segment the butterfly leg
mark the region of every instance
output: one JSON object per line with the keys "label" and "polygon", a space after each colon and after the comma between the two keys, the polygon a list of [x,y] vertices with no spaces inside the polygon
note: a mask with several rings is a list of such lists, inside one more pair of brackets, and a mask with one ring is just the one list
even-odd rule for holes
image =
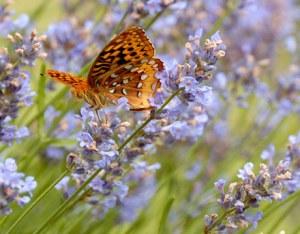
{"label": "butterfly leg", "polygon": [[150,110],[150,118],[155,119],[157,116],[156,110],[154,108]]}
{"label": "butterfly leg", "polygon": [[98,112],[98,109],[96,109],[94,110],[98,120],[99,126],[101,125],[101,121],[102,122]]}
{"label": "butterfly leg", "polygon": [[98,109],[102,109],[100,110],[103,112],[103,116],[102,123],[103,121],[106,125],[108,122],[108,120],[107,115],[105,111],[105,108],[102,108],[106,106],[106,99],[102,96],[98,95],[100,96],[97,96]]}
{"label": "butterfly leg", "polygon": [[106,125],[108,124],[108,116],[106,112],[105,113],[105,109],[103,109],[104,116],[104,120]]}

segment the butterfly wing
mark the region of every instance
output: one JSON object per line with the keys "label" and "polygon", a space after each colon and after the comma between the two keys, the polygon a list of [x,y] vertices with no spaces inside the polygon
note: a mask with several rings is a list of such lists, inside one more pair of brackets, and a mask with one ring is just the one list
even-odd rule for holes
{"label": "butterfly wing", "polygon": [[148,63],[141,64],[139,67],[134,67],[130,70],[125,68],[120,69],[114,73],[116,77],[109,79],[102,92],[104,92],[105,96],[112,100],[116,100],[122,97],[126,97],[133,110],[137,111],[139,110],[152,109],[148,99],[154,95],[160,86],[160,82],[155,76],[156,73],[163,70],[163,65],[162,61],[156,58],[152,58]]}
{"label": "butterfly wing", "polygon": [[133,109],[146,109],[150,107],[148,100],[148,98],[152,96],[160,85],[159,81],[155,76],[155,72],[163,70],[163,64],[158,58],[153,58],[154,54],[154,48],[150,41],[145,34],[144,30],[140,27],[132,26],[115,37],[103,50],[98,56],[94,62],[89,72],[88,79],[89,86],[96,90],[97,90],[112,100],[115,100],[123,96],[127,97],[128,100]]}
{"label": "butterfly wing", "polygon": [[132,63],[137,63],[144,59],[148,59],[154,57],[154,49],[151,43],[145,34],[144,30],[140,27],[132,26],[112,39],[108,45],[106,45],[95,60],[89,72],[88,77],[88,82],[91,87],[101,86],[105,80],[111,74],[117,69],[125,66]]}

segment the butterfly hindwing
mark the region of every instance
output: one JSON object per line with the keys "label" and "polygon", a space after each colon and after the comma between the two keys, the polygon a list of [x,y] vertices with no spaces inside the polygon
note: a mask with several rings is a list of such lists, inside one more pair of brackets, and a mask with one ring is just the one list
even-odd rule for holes
{"label": "butterfly hindwing", "polygon": [[142,64],[137,67],[132,66],[132,68],[130,69],[123,68],[114,73],[114,76],[107,80],[102,91],[108,97],[112,100],[116,100],[122,97],[126,97],[133,110],[142,109],[147,109],[151,108],[148,99],[154,95],[160,86],[160,82],[155,76],[156,73],[163,70],[163,63],[158,58],[154,58],[145,63]]}

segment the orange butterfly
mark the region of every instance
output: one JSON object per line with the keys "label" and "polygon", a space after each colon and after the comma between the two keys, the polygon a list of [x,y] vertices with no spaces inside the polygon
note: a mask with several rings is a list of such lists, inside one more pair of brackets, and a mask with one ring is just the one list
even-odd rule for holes
{"label": "orange butterfly", "polygon": [[87,79],[74,76],[68,73],[49,69],[46,73],[54,79],[71,87],[72,95],[83,99],[95,109],[99,109],[106,105],[109,101],[113,102],[122,97],[127,98],[132,110],[137,111],[152,109],[148,99],[154,95],[160,86],[160,82],[155,75],[157,71],[162,71],[164,67],[162,62],[159,58],[154,58],[154,48],[147,36],[142,28],[136,26],[132,26],[122,32],[111,40],[109,44],[105,46],[96,59],[90,69]]}

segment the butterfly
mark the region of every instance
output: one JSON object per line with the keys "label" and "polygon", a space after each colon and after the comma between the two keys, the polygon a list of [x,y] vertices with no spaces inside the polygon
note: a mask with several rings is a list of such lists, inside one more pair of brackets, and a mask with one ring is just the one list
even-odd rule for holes
{"label": "butterfly", "polygon": [[159,59],[154,57],[155,51],[152,44],[142,28],[137,26],[131,26],[113,38],[103,49],[93,63],[89,71],[87,79],[82,77],[78,77],[65,72],[54,70],[47,70],[47,74],[55,80],[71,87],[71,92],[75,97],[83,99],[94,109],[99,109],[105,106],[110,102],[115,102],[122,97],[126,97],[130,106],[133,111],[151,110],[153,108],[149,102],[149,98],[153,97],[160,87],[160,82],[155,73],[162,71],[164,68],[163,62]]}

